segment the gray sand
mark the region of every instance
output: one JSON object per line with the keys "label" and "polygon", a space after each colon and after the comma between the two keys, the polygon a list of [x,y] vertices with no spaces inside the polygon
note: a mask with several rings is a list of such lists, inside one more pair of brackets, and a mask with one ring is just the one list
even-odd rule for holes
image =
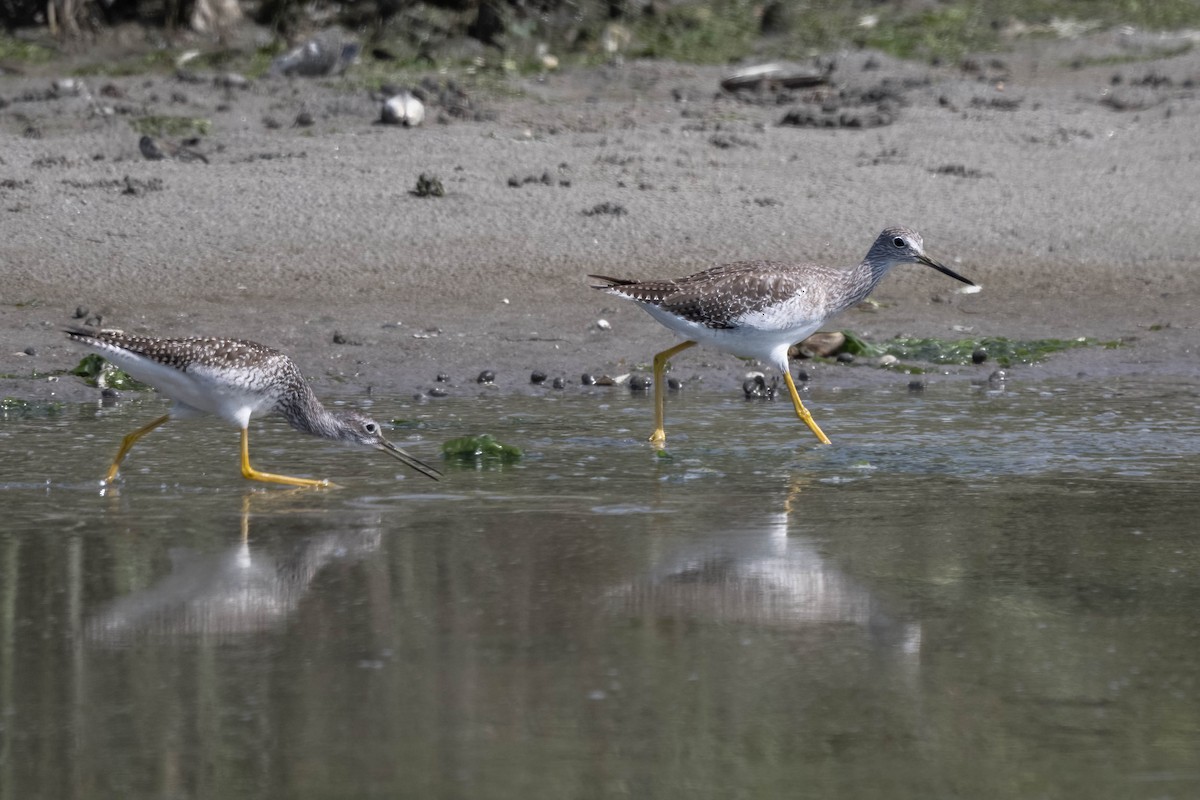
{"label": "gray sand", "polygon": [[[1072,351],[1014,373],[1031,380],[1119,375],[1194,379],[1200,328],[1200,48],[1174,58],[1074,69],[1066,65],[1081,56],[1128,55],[1132,44],[1107,33],[1084,40],[1027,42],[979,75],[954,65],[935,68],[863,53],[838,55],[837,88],[906,81],[897,122],[866,130],[780,127],[787,106],[743,103],[718,91],[722,69],[642,62],[513,81],[518,93],[471,94],[485,121],[456,119],[409,129],[377,125],[378,102],[340,80],[265,79],[232,91],[162,76],[87,80],[96,103],[127,112],[207,116],[214,132],[199,145],[210,164],[143,160],[127,115],[97,116],[87,98],[21,99],[49,88],[55,74],[0,79],[0,96],[12,103],[0,115],[0,237],[4,278],[0,306],[0,374],[20,376],[68,368],[85,355],[58,333],[81,305],[110,327],[162,335],[226,335],[253,339],[288,351],[323,391],[410,395],[429,388],[440,371],[471,392],[479,370],[494,369],[501,390],[524,391],[535,367],[577,386],[580,372],[623,374],[675,339],[636,307],[588,289],[587,272],[661,279],[748,257],[855,264],[885,225],[902,223],[923,233],[927,252],[984,287],[974,295],[932,270],[910,265],[894,271],[877,291],[878,309],[852,312],[828,325],[883,339],[896,335],[1126,338],[1127,346]],[[679,376],[706,375],[708,385],[736,387],[745,366],[730,356],[693,350],[676,361]],[[0,380],[0,395],[39,400],[95,397],[80,381],[10,378]],[[820,366],[813,380],[829,383],[907,382],[907,377],[880,370]],[[409,192],[422,172],[440,177],[447,196],[420,199]],[[625,215],[582,213],[604,202],[623,206]],[[508,179],[545,174],[552,180],[509,187]],[[301,109],[316,117],[312,128],[291,126]],[[124,98],[99,96],[104,83],[120,88]],[[1150,74],[1167,79],[1154,86],[1133,85]],[[123,194],[126,176],[144,190]],[[974,377],[988,366],[951,371]]]}

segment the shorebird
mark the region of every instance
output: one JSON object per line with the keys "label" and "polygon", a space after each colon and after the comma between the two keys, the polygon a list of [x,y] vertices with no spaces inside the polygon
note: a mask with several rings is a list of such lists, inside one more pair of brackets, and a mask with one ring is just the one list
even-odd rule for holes
{"label": "shorebird", "polygon": [[822,444],[830,443],[800,399],[789,369],[788,349],[819,329],[824,322],[865,299],[884,276],[896,265],[908,263],[924,264],[970,286],[976,284],[925,255],[922,237],[915,230],[895,226],[881,232],[859,265],[846,270],[810,263],[751,261],[729,263],[674,280],[644,281],[588,275],[605,283],[592,287],[634,301],[658,321],[687,340],[654,355],[653,378],[655,397],[655,429],[649,440],[658,445],[665,445],[663,372],[669,358],[700,343],[738,356],[760,360],[778,368],[785,380],[796,413]]}
{"label": "shorebird", "polygon": [[322,487],[333,485],[327,480],[317,480],[260,472],[249,463],[248,426],[250,419],[279,412],[297,430],[331,440],[375,448],[389,454],[429,478],[437,480],[442,474],[384,438],[380,423],[356,411],[330,411],[321,404],[293,361],[281,352],[251,341],[219,338],[160,338],[130,335],[117,331],[71,327],[64,331],[71,340],[86,345],[135,378],[154,387],[175,403],[169,413],[152,421],[125,436],[103,482],[114,482],[124,458],[139,439],[170,420],[209,413],[241,428],[241,471],[246,479],[297,486]]}

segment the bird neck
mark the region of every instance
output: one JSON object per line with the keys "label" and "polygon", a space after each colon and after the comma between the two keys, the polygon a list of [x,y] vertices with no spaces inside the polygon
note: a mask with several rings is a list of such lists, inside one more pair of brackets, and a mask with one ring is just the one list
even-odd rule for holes
{"label": "bird neck", "polygon": [[841,302],[835,313],[839,313],[860,303],[866,299],[894,264],[886,261],[879,261],[865,260],[858,265],[842,274],[845,288]]}
{"label": "bird neck", "polygon": [[328,439],[336,439],[342,427],[340,418],[334,413],[325,408],[306,383],[299,383],[287,397],[280,401],[278,409],[295,430]]}

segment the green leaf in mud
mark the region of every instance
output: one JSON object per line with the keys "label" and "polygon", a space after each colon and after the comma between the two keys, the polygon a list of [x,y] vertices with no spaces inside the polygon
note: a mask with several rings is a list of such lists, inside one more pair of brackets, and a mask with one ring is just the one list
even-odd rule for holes
{"label": "green leaf in mud", "polygon": [[523,455],[522,451],[517,447],[497,441],[492,435],[484,433],[478,435],[461,437],[447,441],[443,445],[443,454],[448,457],[454,457],[466,460],[493,459],[508,463],[518,461]]}
{"label": "green leaf in mud", "polygon": [[148,385],[136,380],[104,359],[98,354],[93,353],[85,356],[75,368],[70,371],[73,375],[82,377],[87,384],[99,388],[112,388],[121,390],[144,391],[153,388]]}
{"label": "green leaf in mud", "polygon": [[869,358],[881,356],[886,352],[881,346],[872,344],[851,331],[843,331],[845,339],[842,349],[843,352],[848,352],[856,356],[860,356]]}
{"label": "green leaf in mud", "polygon": [[1051,338],[1021,341],[1000,337],[987,337],[975,339],[947,340],[931,338],[901,337],[877,344],[868,342],[850,331],[845,331],[846,343],[843,349],[853,354],[870,358],[891,355],[903,361],[920,361],[937,364],[953,364],[964,365],[972,363],[972,354],[979,350],[985,351],[991,361],[1002,367],[1038,363],[1054,353],[1070,349],[1092,345],[1098,342],[1083,337],[1064,339]]}

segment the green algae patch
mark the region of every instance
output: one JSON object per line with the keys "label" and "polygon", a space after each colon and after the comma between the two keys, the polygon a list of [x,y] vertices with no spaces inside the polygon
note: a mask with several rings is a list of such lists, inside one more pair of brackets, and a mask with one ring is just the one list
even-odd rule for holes
{"label": "green algae patch", "polygon": [[0,61],[25,64],[46,64],[53,60],[57,54],[54,49],[33,42],[25,41],[6,35],[0,35]]}
{"label": "green algae patch", "polygon": [[133,378],[125,372],[117,368],[97,354],[93,353],[85,356],[75,368],[71,370],[70,374],[82,377],[88,385],[103,389],[110,388],[121,390],[140,391],[149,391],[152,387]]}
{"label": "green algae patch", "polygon": [[696,63],[727,64],[743,56],[751,50],[759,28],[758,5],[748,0],[723,0],[714,3],[678,4],[665,5],[662,13],[639,17],[633,27],[635,52],[639,57],[678,60]]}
{"label": "green algae patch", "polygon": [[496,460],[506,463],[514,462],[522,458],[523,454],[519,448],[497,441],[491,434],[484,434],[455,438],[444,443],[442,449],[445,457],[466,460]]}
{"label": "green algae patch", "polygon": [[1021,341],[998,337],[987,337],[975,339],[949,340],[928,338],[900,337],[878,344],[868,342],[852,332],[845,331],[846,341],[843,350],[859,356],[875,359],[889,354],[902,361],[918,361],[930,363],[962,365],[971,364],[973,354],[981,350],[986,352],[988,360],[1002,367],[1040,363],[1053,353],[1101,343],[1084,337],[1065,339],[1052,338]]}
{"label": "green algae patch", "polygon": [[53,417],[60,416],[63,412],[63,404],[51,402],[30,402],[16,398],[6,397],[0,401],[0,419],[7,420],[21,420]]}

